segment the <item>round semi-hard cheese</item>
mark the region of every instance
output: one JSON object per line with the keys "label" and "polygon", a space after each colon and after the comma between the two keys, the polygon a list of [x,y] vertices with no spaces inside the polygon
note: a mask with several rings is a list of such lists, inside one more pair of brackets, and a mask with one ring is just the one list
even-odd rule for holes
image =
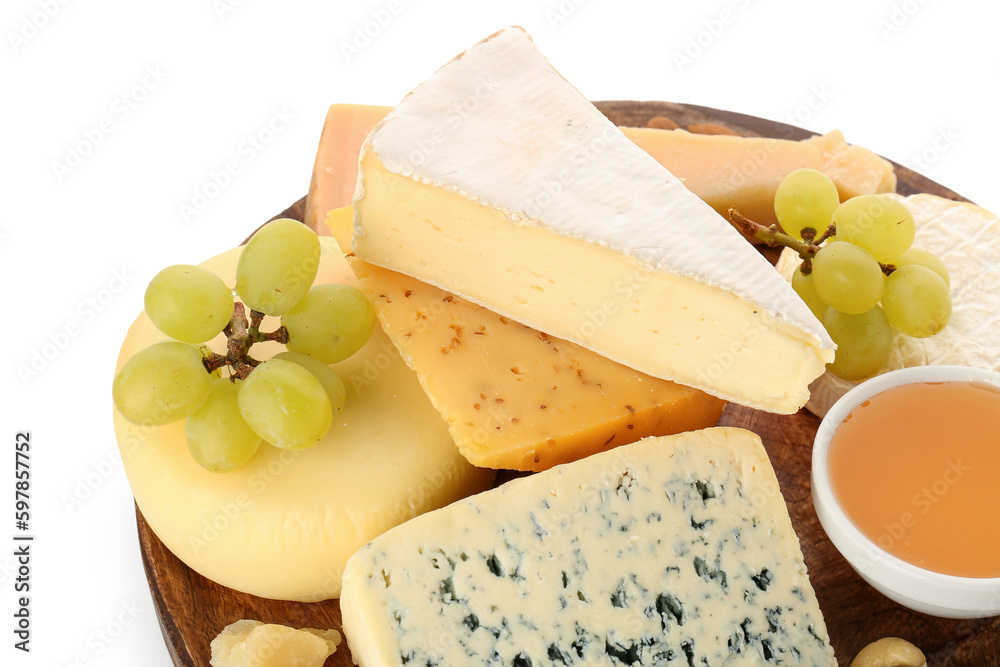
{"label": "round semi-hard cheese", "polygon": [[[160,540],[190,568],[223,585],[264,598],[311,601],[340,596],[342,572],[348,558],[369,540],[403,521],[491,486],[494,471],[473,468],[459,453],[445,424],[387,337],[377,328],[369,343],[352,357],[333,366],[347,387],[347,402],[321,443],[298,453],[264,444],[248,464],[230,473],[205,472],[189,455],[184,436],[184,420],[159,427],[136,426],[115,413],[115,427],[123,463],[139,509]],[[352,283],[353,274],[332,239],[322,239],[323,254],[316,283]],[[120,352],[118,368],[137,351],[164,338],[143,312],[131,327]],[[232,286],[240,249],[234,249],[202,264]],[[284,349],[276,343],[255,344],[250,354],[261,361]],[[270,331],[279,325],[277,318],[266,318],[260,329]],[[224,351],[225,341],[222,335],[209,344],[217,351]]]}

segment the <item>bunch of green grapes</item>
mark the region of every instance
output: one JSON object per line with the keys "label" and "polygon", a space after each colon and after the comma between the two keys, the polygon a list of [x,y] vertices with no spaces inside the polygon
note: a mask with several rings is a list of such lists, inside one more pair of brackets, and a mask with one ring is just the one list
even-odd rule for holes
{"label": "bunch of green grapes", "polygon": [[[332,426],[333,416],[343,408],[346,398],[345,386],[331,365],[348,358],[364,346],[373,332],[375,317],[371,303],[353,286],[324,284],[313,286],[320,260],[320,243],[314,232],[294,219],[278,219],[261,228],[244,247],[237,264],[235,291],[210,271],[195,266],[179,265],[168,267],[157,274],[146,289],[144,305],[151,322],[170,339],[140,350],[121,367],[112,384],[113,403],[125,419],[138,425],[158,426],[184,419],[188,451],[203,468],[217,472],[232,470],[246,463],[264,442],[286,449],[300,450],[319,442]],[[253,344],[265,340],[284,341],[288,350],[260,363],[248,355]],[[230,353],[218,356],[202,344],[224,332]],[[265,315],[281,317],[281,327],[268,335],[258,330]],[[251,310],[249,324],[245,316],[245,306]]]}
{"label": "bunch of green grapes", "polygon": [[861,195],[840,203],[835,185],[821,171],[801,169],[786,176],[775,194],[775,213],[786,234],[814,246],[812,256],[796,269],[791,285],[825,327],[839,348],[829,370],[843,379],[858,380],[878,373],[887,362],[892,348],[893,329],[913,337],[927,337],[938,333],[949,321],[952,309],[949,274],[940,259],[928,251],[914,246],[915,226],[912,215],[902,203],[888,195]]}

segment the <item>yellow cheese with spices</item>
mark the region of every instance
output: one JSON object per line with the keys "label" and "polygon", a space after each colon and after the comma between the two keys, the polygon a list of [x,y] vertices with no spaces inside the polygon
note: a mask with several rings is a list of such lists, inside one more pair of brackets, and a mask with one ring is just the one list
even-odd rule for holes
{"label": "yellow cheese with spices", "polygon": [[[715,425],[726,403],[700,391],[634,371],[571,342],[549,336],[424,282],[350,257],[360,287],[373,302],[385,332],[418,377],[428,396],[443,416],[462,454],[475,465],[518,470],[541,470],[652,435],[666,435]],[[351,238],[352,207],[331,211],[328,222],[336,238],[347,248]]]}

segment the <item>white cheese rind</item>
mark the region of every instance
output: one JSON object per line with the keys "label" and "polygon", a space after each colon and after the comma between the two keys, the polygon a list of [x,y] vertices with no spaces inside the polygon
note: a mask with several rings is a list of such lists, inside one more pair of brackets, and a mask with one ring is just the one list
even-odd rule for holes
{"label": "white cheese rind", "polygon": [[[414,276],[537,329],[574,342],[637,370],[702,389],[725,399],[776,412],[794,412],[807,400],[806,386],[832,358],[833,343],[822,326],[762,256],[732,226],[627,137],[552,68],[523,31],[511,27],[472,47],[415,89],[376,126],[362,150],[356,201],[354,252],[368,262]],[[740,304],[720,311],[677,302],[672,311],[647,308],[617,294],[638,281],[652,291],[660,276],[687,280],[693,285],[722,292]],[[720,371],[712,354],[728,355],[720,347],[676,353],[678,330],[696,339],[713,331],[711,319],[728,319],[736,335],[725,340],[737,353],[784,364],[774,370],[775,384],[755,387],[763,363],[749,363],[759,372],[746,372],[723,363]],[[606,275],[596,273],[583,257],[594,255],[569,242],[601,248]],[[481,210],[462,209],[454,200],[427,206],[437,191],[465,200]],[[652,342],[633,340],[626,333],[632,329],[652,330],[658,337]],[[413,242],[419,239],[432,246],[459,245],[429,254]],[[615,288],[610,307],[593,296]],[[777,347],[759,336],[760,331],[776,331]],[[410,204],[425,204],[433,214],[413,213]],[[556,263],[523,253],[537,248],[537,256],[556,258]],[[688,361],[693,368],[677,368],[678,358]],[[594,323],[601,331],[593,335],[584,331]],[[423,185],[430,190],[408,189],[406,183]]]}
{"label": "white cheese rind", "polygon": [[[893,349],[882,373],[906,367],[939,364],[961,365],[1000,372],[1000,253],[1000,218],[987,210],[969,203],[953,201],[929,194],[918,194],[907,197],[891,194],[911,211],[916,225],[915,246],[931,251],[940,258],[949,272],[953,308],[950,322],[940,333],[927,338],[915,338],[896,332],[894,336]],[[805,408],[822,418],[835,402],[859,383],[841,379],[828,372],[811,383],[809,400]],[[784,250],[777,268],[788,281],[799,263],[794,251]]]}
{"label": "white cheese rind", "polygon": [[739,429],[717,428],[645,440],[522,479],[417,518],[372,541],[348,562],[341,601],[345,632],[355,661],[362,667],[498,665],[721,665],[774,664],[837,665],[775,476],[757,435]]}
{"label": "white cheese rind", "polygon": [[798,299],[787,298],[787,287],[764,257],[751,249],[738,232],[646,152],[639,148],[552,67],[523,30],[510,27],[473,46],[415,88],[373,131],[361,154],[372,150],[393,173],[460,193],[484,205],[499,209],[518,224],[533,225],[614,249],[653,269],[664,269],[724,289],[764,308],[774,317],[811,333],[828,348],[833,345],[824,329]]}

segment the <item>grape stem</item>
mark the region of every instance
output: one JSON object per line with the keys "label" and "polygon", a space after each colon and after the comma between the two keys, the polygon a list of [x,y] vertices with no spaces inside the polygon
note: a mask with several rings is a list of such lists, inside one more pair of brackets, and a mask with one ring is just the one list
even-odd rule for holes
{"label": "grape stem", "polygon": [[741,232],[757,239],[770,247],[782,246],[789,247],[798,252],[803,259],[810,258],[815,255],[817,250],[813,244],[795,238],[778,230],[776,225],[765,226],[741,215],[736,207],[730,207],[728,211],[731,223]]}
{"label": "grape stem", "polygon": [[816,238],[816,230],[811,227],[807,227],[802,230],[802,237],[807,241],[805,242],[818,246],[826,240],[837,233],[837,226],[831,222],[822,235],[818,238]]}
{"label": "grape stem", "polygon": [[[819,244],[835,232],[835,228],[832,224],[817,241],[811,242],[800,240],[778,230],[776,225],[765,226],[745,217],[734,207],[730,207],[728,211],[731,223],[734,227],[745,235],[755,238],[770,247],[782,246],[791,248],[797,252],[803,261],[801,270],[804,275],[811,273],[811,267],[812,259],[819,250]],[[815,235],[815,230],[811,230],[811,235]]]}
{"label": "grape stem", "polygon": [[[803,260],[800,268],[802,275],[810,275],[812,268],[812,259],[819,252],[821,244],[836,234],[836,225],[831,223],[821,236],[816,237],[816,230],[810,227],[804,228],[802,232],[803,240],[797,239],[778,230],[776,225],[765,226],[741,215],[735,206],[728,210],[731,224],[743,234],[757,239],[769,247],[783,246],[791,248],[796,251]],[[894,265],[878,262],[879,266],[884,274],[888,276],[898,268]]]}
{"label": "grape stem", "polygon": [[288,335],[287,330],[283,325],[274,331],[269,333],[262,333],[259,328],[265,314],[259,311],[251,310],[249,326],[246,334],[253,343],[257,342],[272,341],[282,344],[287,344],[288,340]]}
{"label": "grape stem", "polygon": [[262,312],[251,310],[249,322],[243,302],[235,301],[232,318],[222,331],[227,337],[227,353],[224,355],[212,352],[205,348],[203,363],[207,371],[211,373],[225,366],[229,366],[231,370],[230,380],[245,379],[260,362],[249,355],[249,351],[255,342],[272,341],[284,344],[288,342],[287,329],[283,326],[269,333],[260,332],[260,325],[265,316]]}

